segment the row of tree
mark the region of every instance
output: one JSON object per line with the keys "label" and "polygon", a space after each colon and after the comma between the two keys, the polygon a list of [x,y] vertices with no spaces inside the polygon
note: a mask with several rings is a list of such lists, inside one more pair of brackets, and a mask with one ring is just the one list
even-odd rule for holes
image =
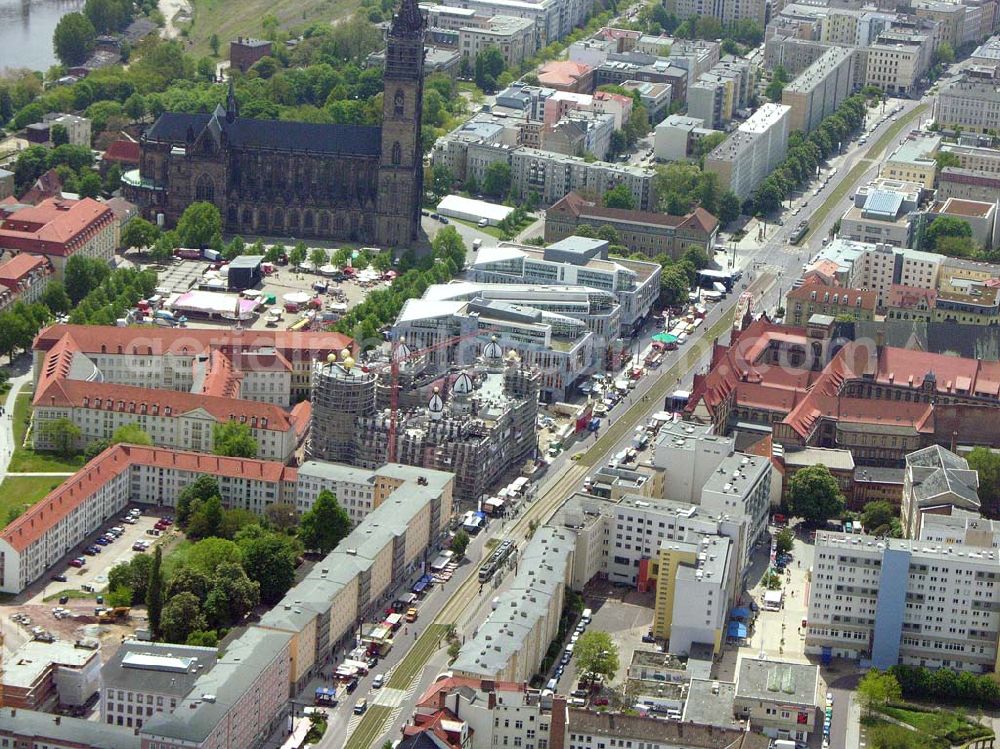
{"label": "row of tree", "polygon": [[863,124],[867,105],[866,97],[859,94],[846,98],[834,113],[824,118],[818,126],[806,136],[800,131],[791,132],[786,158],[758,187],[744,207],[744,214],[768,214],[778,210],[782,202],[793,190],[813,177],[820,163],[838,148],[840,143]]}
{"label": "row of tree", "polygon": [[[155,291],[157,278],[156,273],[150,270],[139,270],[132,268],[119,268],[112,271],[99,285],[88,292],[76,305],[69,314],[69,321],[74,324],[105,325],[114,325],[141,299],[150,297]],[[67,287],[71,300],[74,295],[67,276]]]}
{"label": "row of tree", "polygon": [[440,230],[432,241],[432,252],[416,261],[412,268],[408,266],[415,261],[405,255],[400,264],[401,273],[389,288],[377,289],[368,294],[365,300],[354,307],[335,324],[334,330],[351,336],[362,345],[370,346],[381,340],[381,329],[394,321],[407,300],[420,297],[427,287],[435,283],[443,283],[452,279],[464,265],[467,251],[465,245],[454,226],[447,226]]}

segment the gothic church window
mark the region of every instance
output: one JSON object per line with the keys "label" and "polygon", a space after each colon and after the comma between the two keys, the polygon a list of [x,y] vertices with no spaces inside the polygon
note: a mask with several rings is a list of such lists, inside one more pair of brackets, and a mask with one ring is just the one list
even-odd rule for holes
{"label": "gothic church window", "polygon": [[214,202],[214,183],[211,177],[206,174],[201,174],[196,183],[196,201]]}
{"label": "gothic church window", "polygon": [[397,166],[401,164],[401,146],[398,141],[394,143],[392,151],[392,164]]}
{"label": "gothic church window", "polygon": [[404,113],[404,107],[405,97],[403,92],[401,89],[397,89],[394,100],[394,111],[396,116],[402,116]]}

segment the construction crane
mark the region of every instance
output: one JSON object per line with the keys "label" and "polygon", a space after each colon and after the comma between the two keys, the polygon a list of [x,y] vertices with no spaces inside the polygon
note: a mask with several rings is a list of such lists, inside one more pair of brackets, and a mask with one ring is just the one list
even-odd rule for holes
{"label": "construction crane", "polygon": [[[399,393],[399,375],[401,363],[418,359],[422,356],[452,346],[469,339],[478,337],[486,333],[494,333],[492,329],[481,329],[470,333],[453,337],[433,344],[417,351],[408,351],[404,337],[393,342],[390,354],[391,391],[390,396],[390,422],[388,440],[388,462],[396,462],[397,456],[397,441]],[[492,340],[496,342],[496,334]]]}

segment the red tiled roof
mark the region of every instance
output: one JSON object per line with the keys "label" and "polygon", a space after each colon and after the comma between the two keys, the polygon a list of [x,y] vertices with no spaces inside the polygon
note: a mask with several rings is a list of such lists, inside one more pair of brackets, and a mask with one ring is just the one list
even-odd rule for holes
{"label": "red tiled roof", "polygon": [[30,273],[40,268],[49,269],[51,264],[45,257],[26,253],[22,253],[15,256],[7,262],[0,265],[0,284],[13,289]]}
{"label": "red tiled roof", "polygon": [[206,366],[207,370],[201,388],[201,394],[233,398],[237,398],[240,390],[240,385],[243,375],[234,369],[232,360],[220,351],[213,351],[210,355]]}
{"label": "red tiled roof", "polygon": [[286,473],[289,469],[279,462],[235,458],[152,447],[120,444],[108,448],[88,463],[75,474],[0,532],[0,538],[8,542],[17,551],[21,552],[77,507],[102,486],[134,465],[145,465],[232,477],[244,477],[273,482],[288,480]]}
{"label": "red tiled roof", "polygon": [[891,308],[913,308],[923,302],[931,309],[935,306],[937,292],[933,289],[925,289],[899,284],[891,284],[889,291],[887,306]]}
{"label": "red tiled roof", "polygon": [[[848,306],[866,310],[875,310],[877,302],[877,292],[872,290],[850,289],[838,287],[830,287],[813,277],[801,286],[788,292],[787,298],[796,301],[808,302],[812,301],[818,304],[834,304],[840,306]],[[815,291],[816,299],[811,296]],[[857,305],[860,298],[861,304]]]}
{"label": "red tiled roof", "polygon": [[35,180],[32,186],[27,192],[23,194],[18,202],[29,204],[36,204],[47,198],[58,196],[62,190],[63,184],[62,180],[54,169],[50,169]]}
{"label": "red tiled roof", "polygon": [[537,77],[542,85],[554,86],[558,85],[567,86],[575,85],[579,79],[591,72],[591,67],[585,64],[564,60],[555,60],[546,63],[538,70]]}
{"label": "red tiled roof", "polygon": [[138,142],[123,139],[115,141],[109,145],[102,158],[106,161],[131,164],[138,164],[140,157],[140,148]]}
{"label": "red tiled roof", "polygon": [[263,354],[253,353],[258,349],[275,348],[288,359],[299,361],[325,358],[326,354],[350,347],[352,339],[339,333],[253,330],[192,329],[188,328],[129,328],[77,325],[53,325],[41,331],[36,337],[33,346],[35,350],[47,350],[65,336],[69,335],[76,349],[85,353],[116,352],[120,346],[123,353],[129,353],[134,348],[140,353],[152,355],[206,353],[214,349],[221,349],[232,356],[237,352],[246,352],[246,359],[239,362],[244,369],[250,368],[250,359],[260,358]]}
{"label": "red tiled roof", "polygon": [[417,702],[417,706],[426,707],[444,707],[438,695],[445,695],[461,687],[469,687],[477,690],[482,689],[487,692],[486,686],[490,687],[489,691],[520,692],[525,691],[526,687],[525,683],[484,680],[478,678],[453,676],[437,681],[430,685]]}
{"label": "red tiled roof", "polygon": [[77,201],[54,198],[48,198],[37,205],[24,208],[13,213],[0,223],[0,245],[48,254],[67,255],[72,253],[74,243],[113,221],[114,215],[108,207],[89,198]]}
{"label": "red tiled roof", "polygon": [[567,213],[576,217],[610,219],[625,222],[637,222],[669,227],[699,230],[705,234],[710,234],[716,230],[719,224],[718,219],[700,206],[686,216],[679,216],[643,211],[609,208],[599,206],[595,202],[587,200],[575,192],[570,192],[547,210],[548,212]]}

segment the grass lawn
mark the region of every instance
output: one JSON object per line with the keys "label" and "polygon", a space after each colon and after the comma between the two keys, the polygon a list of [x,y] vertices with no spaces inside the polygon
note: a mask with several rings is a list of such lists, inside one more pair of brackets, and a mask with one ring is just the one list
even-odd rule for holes
{"label": "grass lawn", "polygon": [[173,574],[174,570],[186,560],[187,554],[193,544],[193,542],[185,538],[166,542],[164,545],[162,565],[164,575],[164,579],[170,579]]}
{"label": "grass lawn", "polygon": [[65,596],[72,600],[94,600],[96,603],[96,594],[90,593],[77,589],[65,589],[55,593],[44,597],[42,602],[49,602],[56,601],[61,597]]}
{"label": "grass lawn", "polygon": [[889,128],[869,149],[866,155],[867,158],[876,159],[880,158],[884,150],[899,137],[900,132],[905,128],[910,127],[910,122],[927,109],[928,104],[921,104],[906,114],[900,115],[900,119]]}
{"label": "grass lawn", "polygon": [[[460,223],[489,235],[499,240],[504,241],[503,234],[498,227],[491,225],[481,227],[475,222],[449,217],[449,221]],[[515,236],[536,221],[537,217],[530,215],[525,220],[518,224],[513,234]]]}
{"label": "grass lawn", "polygon": [[15,473],[42,472],[76,472],[85,462],[82,456],[63,458],[54,454],[36,452],[32,449],[23,447],[25,436],[31,416],[31,392],[22,390],[15,399],[12,427],[16,446],[7,471]]}
{"label": "grass lawn", "polygon": [[64,479],[57,477],[7,477],[0,485],[0,527],[7,526],[10,511],[35,504],[51,491],[62,483]]}
{"label": "grass lawn", "polygon": [[301,27],[317,21],[329,23],[341,18],[348,18],[361,4],[356,0],[244,0],[238,4],[225,0],[193,0],[194,22],[188,25],[188,38],[194,46],[186,52],[199,56],[210,54],[209,39],[214,32],[220,40],[220,60],[228,55],[229,40],[239,36],[258,35],[262,32],[261,20],[268,14],[275,16],[283,28]]}
{"label": "grass lawn", "polygon": [[379,705],[368,706],[366,713],[344,746],[344,749],[374,749],[377,740],[384,730],[386,722],[392,711],[390,707]]}
{"label": "grass lawn", "polygon": [[394,671],[388,683],[389,687],[403,690],[407,689],[414,678],[430,657],[439,647],[443,638],[449,629],[443,624],[433,624],[427,627]]}
{"label": "grass lawn", "polygon": [[961,744],[973,739],[993,735],[992,730],[983,725],[972,722],[960,713],[952,710],[927,711],[887,706],[881,710],[884,714],[913,726],[921,734],[936,739],[944,740],[949,744]]}

